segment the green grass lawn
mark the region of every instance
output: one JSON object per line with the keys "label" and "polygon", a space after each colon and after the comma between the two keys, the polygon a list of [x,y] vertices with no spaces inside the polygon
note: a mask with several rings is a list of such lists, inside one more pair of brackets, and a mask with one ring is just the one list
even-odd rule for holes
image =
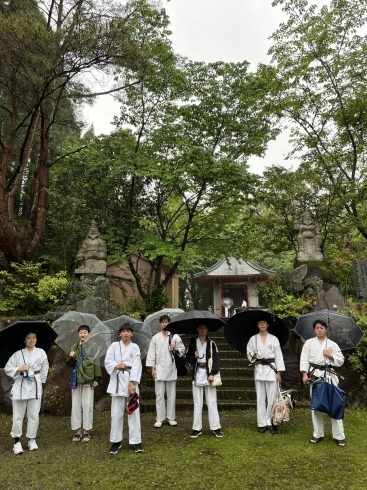
{"label": "green grass lawn", "polygon": [[[192,413],[177,413],[178,427],[165,425],[160,429],[153,429],[154,414],[142,414],[142,435],[144,452],[136,455],[125,439],[118,455],[109,455],[109,412],[96,413],[91,441],[87,443],[72,443],[68,417],[41,416],[37,440],[40,450],[31,452],[25,449],[26,439],[22,438],[24,455],[14,457],[10,435],[11,415],[0,414],[0,441],[1,455],[0,490],[65,490],[83,488],[100,490],[149,489],[219,490],[226,489],[273,490],[277,489],[296,490],[363,490],[367,488],[367,410],[347,410],[345,419],[347,447],[338,448],[332,438],[329,418],[325,417],[325,440],[314,446],[308,442],[312,432],[310,411],[303,409],[297,409],[291,412],[291,421],[280,428],[277,436],[257,433],[255,412],[220,412],[224,439],[216,439],[208,429],[207,413],[204,413],[203,435],[196,439],[190,439]],[[127,438],[126,426],[123,434]]]}

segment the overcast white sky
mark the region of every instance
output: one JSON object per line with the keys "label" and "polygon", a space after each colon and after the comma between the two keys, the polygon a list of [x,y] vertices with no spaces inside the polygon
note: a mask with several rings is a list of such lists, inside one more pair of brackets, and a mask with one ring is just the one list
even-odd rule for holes
{"label": "overcast white sky", "polygon": [[[246,60],[251,63],[251,68],[256,69],[257,63],[269,63],[267,52],[271,44],[268,38],[284,18],[281,9],[271,7],[272,0],[173,0],[169,1],[162,1],[171,21],[172,39],[173,47],[176,52],[193,60],[211,62],[215,61],[236,62]],[[88,124],[93,124],[96,134],[108,134],[114,127],[110,124],[114,115],[118,115],[119,107],[112,97],[103,96],[91,107],[87,107],[84,112],[84,116]],[[287,142],[287,135],[283,134],[279,136],[275,142],[270,142],[269,147],[264,159],[252,157],[249,162],[251,171],[261,174],[265,167],[274,164],[285,164],[284,157],[289,149]]]}

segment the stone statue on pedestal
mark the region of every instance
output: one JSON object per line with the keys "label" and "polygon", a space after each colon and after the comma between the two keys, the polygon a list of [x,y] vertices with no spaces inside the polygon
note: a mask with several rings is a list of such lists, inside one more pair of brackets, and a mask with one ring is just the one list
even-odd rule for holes
{"label": "stone statue on pedestal", "polygon": [[299,263],[312,262],[324,262],[324,257],[321,251],[321,247],[323,240],[323,238],[320,232],[320,226],[313,217],[310,211],[306,211],[300,215],[296,215],[294,218],[294,227],[298,232],[297,236],[298,248],[298,252],[295,260]]}
{"label": "stone statue on pedestal", "polygon": [[107,255],[107,249],[105,241],[101,238],[95,221],[93,220],[91,223],[87,236],[83,242],[76,256],[77,265],[77,269],[75,269],[75,274],[98,274],[105,275],[106,271],[107,263],[106,259]]}

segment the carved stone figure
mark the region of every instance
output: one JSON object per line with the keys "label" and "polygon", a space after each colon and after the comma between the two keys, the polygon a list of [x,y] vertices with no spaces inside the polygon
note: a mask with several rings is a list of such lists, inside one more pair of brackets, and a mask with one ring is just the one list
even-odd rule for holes
{"label": "carved stone figure", "polygon": [[107,264],[106,260],[107,254],[107,249],[105,241],[101,238],[95,221],[93,220],[90,226],[87,237],[83,242],[76,256],[77,265],[77,269],[75,269],[75,274],[101,274],[105,275]]}
{"label": "carved stone figure", "polygon": [[297,237],[298,247],[298,252],[295,260],[302,263],[305,262],[323,262],[324,257],[321,251],[321,247],[323,240],[323,238],[320,232],[320,226],[313,217],[310,211],[307,210],[303,213],[294,217],[294,226],[298,231]]}

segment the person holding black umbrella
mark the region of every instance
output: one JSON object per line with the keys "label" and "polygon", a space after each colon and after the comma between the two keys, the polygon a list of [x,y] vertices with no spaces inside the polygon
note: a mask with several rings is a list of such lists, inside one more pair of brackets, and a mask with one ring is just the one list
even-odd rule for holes
{"label": "person holding black umbrella", "polygon": [[[218,438],[223,438],[217,405],[217,400],[216,387],[211,385],[214,379],[214,374],[218,374],[220,367],[218,350],[215,342],[207,337],[208,327],[204,322],[200,322],[197,328],[198,336],[190,339],[189,347],[187,355],[188,362],[193,365],[192,384],[194,407],[194,412],[193,429],[190,438],[196,438],[202,434],[202,420],[203,396],[205,391],[205,398],[208,409],[209,425],[212,432]],[[210,358],[212,358],[212,370],[208,368]]]}
{"label": "person holding black umbrella", "polygon": [[277,428],[272,424],[271,415],[273,403],[275,399],[277,390],[277,383],[281,383],[281,371],[285,371],[284,361],[279,341],[277,337],[268,333],[269,322],[266,316],[257,318],[257,326],[259,333],[251,337],[247,345],[247,356],[251,364],[255,365],[255,385],[257,397],[257,424],[259,433],[265,433],[270,427],[270,433],[273,435],[277,434]]}
{"label": "person holding black umbrella", "polygon": [[[310,373],[317,377],[324,377],[326,368],[327,376],[331,376],[331,380],[334,385],[338,385],[338,377],[334,374],[330,373],[331,366],[338,367],[342,366],[344,362],[344,357],[338,345],[327,337],[327,330],[328,326],[326,322],[320,319],[316,319],[313,323],[313,327],[316,337],[310,339],[305,342],[302,350],[300,362],[300,370],[303,374],[303,384],[309,380]],[[324,436],[324,428],[323,413],[316,410],[311,410],[313,427],[313,435],[310,440],[310,443],[315,444],[323,440]],[[333,437],[339,447],[345,447],[345,436],[342,420],[331,419]]]}
{"label": "person holding black umbrella", "polygon": [[17,351],[10,358],[5,366],[5,371],[6,375],[14,379],[14,383],[11,392],[13,412],[13,420],[11,434],[14,440],[13,453],[18,456],[24,452],[20,440],[22,432],[23,419],[27,411],[27,427],[26,436],[28,440],[27,446],[31,451],[39,449],[36,441],[36,437],[39,424],[39,414],[41,406],[42,392],[42,385],[46,382],[49,366],[46,352],[42,349],[36,347],[37,339],[37,335],[30,330],[23,336],[25,348]]}

